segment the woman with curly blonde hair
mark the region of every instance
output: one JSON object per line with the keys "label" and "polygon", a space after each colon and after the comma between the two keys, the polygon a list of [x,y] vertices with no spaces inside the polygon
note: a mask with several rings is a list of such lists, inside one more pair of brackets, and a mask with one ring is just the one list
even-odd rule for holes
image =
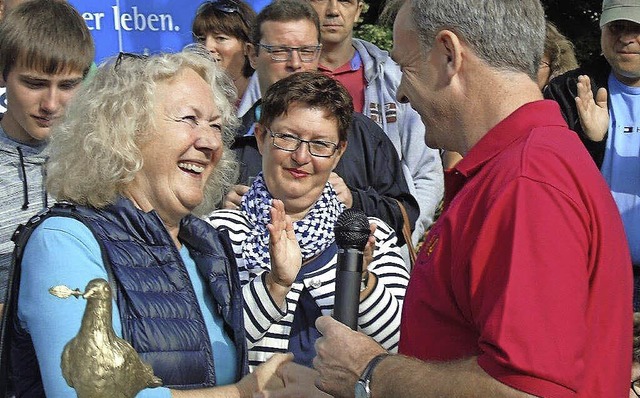
{"label": "woman with curly blonde hair", "polygon": [[[26,229],[33,232],[16,245],[25,252],[17,261],[8,303],[11,334],[11,365],[16,396],[68,397],[75,394],[64,380],[59,360],[65,346],[79,331],[85,306],[83,300],[60,300],[48,293],[50,286],[84,287],[94,278],[108,279],[113,293],[113,329],[129,343],[162,381],[163,388],[143,390],[139,397],[189,397],[201,396],[248,397],[265,387],[275,368],[268,364],[249,375],[242,311],[243,305],[237,268],[228,237],[191,213],[210,213],[233,179],[236,164],[228,147],[237,121],[233,115],[234,86],[230,79],[210,58],[203,48],[176,53],[143,57],[124,53],[100,66],[94,78],[81,88],[69,107],[64,121],[53,130],[47,180],[49,192],[63,202],[31,220]],[[113,378],[102,376],[106,386]],[[285,360],[283,355],[270,363]]]}

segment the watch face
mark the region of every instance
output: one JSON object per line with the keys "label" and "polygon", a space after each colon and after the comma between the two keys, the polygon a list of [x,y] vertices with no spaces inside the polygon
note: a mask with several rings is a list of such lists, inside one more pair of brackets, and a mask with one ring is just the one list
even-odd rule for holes
{"label": "watch face", "polygon": [[366,385],[366,382],[362,380],[358,380],[356,384],[355,385],[355,398],[370,398],[369,391]]}

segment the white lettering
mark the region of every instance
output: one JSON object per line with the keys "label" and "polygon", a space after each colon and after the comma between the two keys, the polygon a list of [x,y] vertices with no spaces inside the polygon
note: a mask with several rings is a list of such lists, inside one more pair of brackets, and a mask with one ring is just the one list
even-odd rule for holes
{"label": "white lettering", "polygon": [[150,14],[147,21],[149,30],[154,31],[158,31],[159,29],[154,24],[154,23],[159,21],[159,19],[158,15],[154,14]]}
{"label": "white lettering", "polygon": [[134,29],[130,27],[127,23],[132,21],[132,18],[131,14],[126,13],[122,13],[120,19],[120,23],[122,27],[122,29],[126,31],[130,31]]}
{"label": "white lettering", "polygon": [[118,6],[112,6],[113,13],[114,27],[115,30],[118,31],[120,30],[120,15]]}
{"label": "white lettering", "polygon": [[175,26],[175,29],[173,23],[172,16],[169,14],[160,14],[161,22],[161,30],[164,31],[180,31],[179,26]]}
{"label": "white lettering", "polygon": [[140,31],[144,31],[146,28],[147,23],[146,22],[145,15],[143,14],[139,14],[138,11],[138,7],[133,5],[132,10],[133,8],[134,20],[134,26],[135,30]]}
{"label": "white lettering", "polygon": [[103,17],[104,19],[105,13],[101,12],[100,12],[99,13],[95,13],[96,26],[96,30],[101,30],[101,21]]}
{"label": "white lettering", "polygon": [[[134,30],[139,31],[143,31],[147,30],[154,31],[179,31],[181,27],[174,25],[172,15],[168,14],[146,14],[139,12],[138,7],[134,6],[131,7],[132,13],[121,12],[117,6],[112,6],[113,11],[114,25],[116,31],[121,30],[130,31]],[[99,24],[98,14],[93,15],[89,14],[86,18],[96,18]]]}
{"label": "white lettering", "polygon": [[[95,13],[86,12],[82,14],[83,19],[84,19],[87,26],[90,31],[95,30],[101,30],[101,20],[104,16],[106,14],[100,12],[96,13]],[[93,25],[92,22],[96,22]]]}

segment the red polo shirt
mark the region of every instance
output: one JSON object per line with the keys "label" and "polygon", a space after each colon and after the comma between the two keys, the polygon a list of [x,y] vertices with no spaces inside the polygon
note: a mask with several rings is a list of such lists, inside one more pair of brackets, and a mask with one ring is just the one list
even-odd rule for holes
{"label": "red polo shirt", "polygon": [[363,113],[364,104],[364,93],[366,85],[366,80],[364,74],[364,68],[359,54],[356,50],[354,55],[350,61],[334,70],[331,70],[321,65],[318,66],[319,71],[343,84],[353,99],[354,111]]}
{"label": "red polo shirt", "polygon": [[426,360],[448,361],[478,355],[478,363],[490,376],[512,387],[537,396],[554,397],[626,397],[629,389],[632,337],[632,278],[630,257],[619,215],[606,183],[576,134],[568,129],[554,101],[539,101],[521,107],[487,133],[446,176],[446,209],[427,238],[413,272],[405,299],[401,327],[400,353]]}

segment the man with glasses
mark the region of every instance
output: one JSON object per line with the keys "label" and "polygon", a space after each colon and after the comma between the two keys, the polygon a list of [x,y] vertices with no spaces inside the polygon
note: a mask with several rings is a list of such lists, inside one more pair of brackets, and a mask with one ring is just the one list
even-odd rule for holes
{"label": "man with glasses", "polygon": [[382,50],[372,43],[353,37],[353,29],[360,17],[364,0],[308,0],[310,4],[318,13],[321,24],[321,40],[323,47],[319,61],[319,70],[339,81],[348,89],[354,101],[354,110],[363,113],[378,123],[393,142],[402,163],[406,178],[412,193],[418,201],[420,208],[420,215],[413,234],[414,243],[421,239],[424,233],[433,222],[435,212],[444,191],[441,159],[438,151],[427,147],[424,142],[425,128],[418,114],[408,104],[398,101],[395,96],[402,74],[400,68],[389,56],[388,52]]}
{"label": "man with glasses", "polygon": [[[249,56],[252,65],[256,71],[254,77],[257,83],[253,89],[249,87],[239,108],[243,125],[232,146],[241,162],[240,181],[243,185],[237,185],[227,197],[224,206],[229,209],[238,206],[251,181],[261,170],[261,158],[253,131],[254,122],[259,119],[261,107],[260,93],[265,92],[272,84],[294,73],[316,70],[321,49],[319,21],[316,13],[308,3],[294,0],[278,0],[265,7],[258,15]],[[398,236],[399,245],[405,244],[402,232],[405,221],[399,203],[406,209],[408,223],[412,228],[419,213],[418,203],[411,194],[393,145],[378,125],[362,114],[355,113],[349,133],[347,151],[336,167],[330,180],[340,199],[349,208],[353,207],[363,210],[367,215],[378,217],[393,227]],[[308,144],[308,149],[316,154],[320,152],[318,143]]]}
{"label": "man with glasses", "polygon": [[604,0],[600,22],[602,55],[581,68],[566,73],[551,81],[545,91],[545,97],[554,99],[560,104],[564,117],[572,130],[576,131],[602,173],[610,188],[622,218],[632,258],[634,278],[634,310],[640,310],[640,111],[640,22],[640,2],[636,0]]}

